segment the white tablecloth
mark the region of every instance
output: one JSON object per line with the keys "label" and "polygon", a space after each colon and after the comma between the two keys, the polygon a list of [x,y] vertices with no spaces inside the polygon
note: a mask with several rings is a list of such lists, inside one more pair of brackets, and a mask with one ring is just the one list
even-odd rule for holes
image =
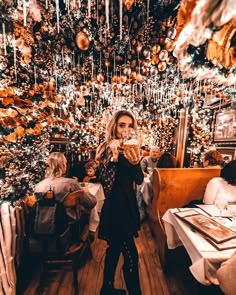
{"label": "white tablecloth", "polygon": [[[192,263],[190,270],[195,278],[201,283],[205,285],[215,284],[218,285],[219,283],[216,277],[216,271],[220,266],[222,262],[228,259],[232,256],[236,249],[234,249],[219,251],[204,238],[201,234],[196,231],[193,231],[190,226],[180,219],[172,213],[177,212],[180,210],[190,210],[187,208],[183,209],[170,209],[164,214],[163,219],[166,233],[167,237],[167,244],[169,249],[173,249],[181,245],[183,245],[187,251],[191,259]],[[203,213],[200,209],[194,209],[200,212]]]}
{"label": "white tablecloth", "polygon": [[143,196],[143,199],[146,205],[148,205],[152,200],[153,193],[152,190],[152,183],[149,176],[147,176],[146,178],[145,176],[143,183],[141,185],[140,190]]}
{"label": "white tablecloth", "polygon": [[101,184],[99,183],[88,183],[87,187],[90,193],[96,197],[97,203],[96,205],[91,211],[89,225],[89,230],[94,232],[96,231],[99,224],[100,219],[99,215],[101,211],[104,201],[105,198],[103,188]]}

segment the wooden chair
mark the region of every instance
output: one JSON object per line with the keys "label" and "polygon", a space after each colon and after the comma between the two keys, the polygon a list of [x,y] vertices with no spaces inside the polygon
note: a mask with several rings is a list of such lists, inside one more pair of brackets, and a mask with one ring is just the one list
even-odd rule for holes
{"label": "wooden chair", "polygon": [[[65,271],[64,267],[69,265],[71,270],[73,271],[73,285],[75,294],[78,294],[78,269],[80,260],[86,250],[92,251],[90,249],[90,244],[88,236],[89,232],[89,214],[84,212],[81,204],[81,200],[83,197],[84,192],[79,190],[68,194],[65,196],[63,204],[66,208],[74,209],[76,213],[76,218],[75,222],[71,222],[68,227],[65,233],[62,234],[66,236],[65,237],[65,246],[63,243],[63,251],[60,245],[56,242],[48,240],[41,241],[41,269],[40,276],[39,289],[40,291],[45,282],[46,275],[48,271],[57,271],[61,270]],[[62,242],[64,237],[61,236]],[[69,239],[66,238],[69,234]],[[68,270],[68,267],[65,269]]]}

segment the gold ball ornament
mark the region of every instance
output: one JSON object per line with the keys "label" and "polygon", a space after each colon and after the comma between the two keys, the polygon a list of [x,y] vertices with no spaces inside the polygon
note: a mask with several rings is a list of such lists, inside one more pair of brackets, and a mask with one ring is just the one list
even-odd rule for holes
{"label": "gold ball ornament", "polygon": [[130,10],[134,2],[134,0],[123,0],[124,5],[128,11]]}
{"label": "gold ball ornament", "polygon": [[87,34],[81,31],[78,34],[77,32],[76,39],[76,44],[80,50],[84,51],[88,50],[89,46],[90,46],[90,42],[88,37]]}
{"label": "gold ball ornament", "polygon": [[97,76],[97,81],[102,82],[104,82],[105,78],[104,78],[103,74],[99,73]]}
{"label": "gold ball ornament", "polygon": [[171,39],[174,39],[176,37],[177,31],[174,27],[170,28],[169,28],[167,32],[167,37]]}
{"label": "gold ball ornament", "polygon": [[163,61],[162,61],[158,63],[158,70],[161,72],[165,71],[166,67],[166,63]]}
{"label": "gold ball ornament", "polygon": [[163,49],[164,50],[161,50],[159,54],[159,58],[161,61],[165,61],[168,57],[168,53],[167,50]]}
{"label": "gold ball ornament", "polygon": [[166,61],[167,64],[170,65],[174,63],[174,58],[171,54],[170,57],[169,55]]}
{"label": "gold ball ornament", "polygon": [[152,48],[152,54],[155,55],[159,53],[161,49],[160,45],[158,43],[156,46],[155,44]]}
{"label": "gold ball ornament", "polygon": [[166,50],[169,52],[173,51],[175,47],[175,42],[173,40],[169,40],[166,44]]}

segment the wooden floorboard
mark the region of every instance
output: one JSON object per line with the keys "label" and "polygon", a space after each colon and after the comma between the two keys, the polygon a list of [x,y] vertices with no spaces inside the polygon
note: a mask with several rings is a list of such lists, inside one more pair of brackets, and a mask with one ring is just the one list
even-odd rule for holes
{"label": "wooden floorboard", "polygon": [[[162,270],[157,253],[157,243],[153,238],[147,222],[143,222],[139,237],[136,241],[139,257],[139,266],[141,287],[143,295],[197,295],[208,294],[221,295],[223,294],[217,286],[204,286],[197,282],[191,274],[189,270],[190,262],[188,255],[183,250],[170,252],[168,267],[164,273]],[[95,239],[91,246],[92,253],[92,257],[86,260],[86,263],[80,267],[78,275],[79,277],[79,295],[98,295],[102,284],[104,259],[105,257],[106,243],[100,239]],[[48,273],[46,282],[43,290],[45,295],[73,295],[72,278],[72,272],[66,271],[67,272]],[[31,260],[26,268],[23,287],[17,293],[17,295],[40,295],[37,291],[39,280],[39,264],[37,260]],[[116,288],[125,288],[125,284],[122,271],[123,259],[121,256],[117,269],[115,281]]]}

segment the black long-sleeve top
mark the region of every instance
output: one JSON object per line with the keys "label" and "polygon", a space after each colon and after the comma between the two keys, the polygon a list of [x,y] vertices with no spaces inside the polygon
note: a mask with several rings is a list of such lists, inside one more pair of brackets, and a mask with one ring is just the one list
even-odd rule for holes
{"label": "black long-sleeve top", "polygon": [[134,184],[142,184],[144,176],[140,164],[133,165],[125,158],[123,154],[119,154],[118,162],[108,162],[107,166],[101,163],[98,168],[99,180],[103,186],[106,198],[102,209],[99,230],[99,238],[108,241],[113,238],[125,239],[128,236],[137,236],[137,233],[140,228],[140,221],[138,208],[135,189],[134,188]]}

